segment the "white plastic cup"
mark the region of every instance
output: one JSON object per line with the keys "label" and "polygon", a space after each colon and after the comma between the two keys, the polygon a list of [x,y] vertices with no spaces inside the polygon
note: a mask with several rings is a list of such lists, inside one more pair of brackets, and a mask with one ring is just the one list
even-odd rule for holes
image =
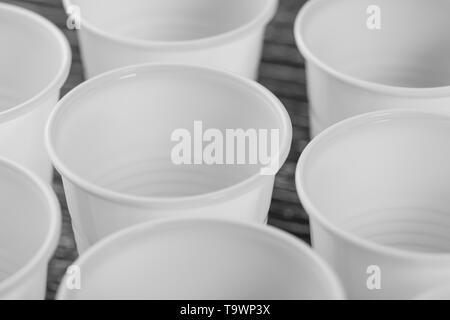
{"label": "white plastic cup", "polygon": [[446,0],[314,0],[307,3],[299,13],[295,26],[295,34],[298,46],[306,61],[309,100],[311,105],[310,111],[311,133],[315,136],[329,126],[341,120],[364,113],[388,109],[449,109],[450,99],[450,65],[447,60],[450,55],[450,45],[448,39],[450,2]]}
{"label": "white plastic cup", "polygon": [[432,112],[405,110],[382,111],[355,117],[336,124],[317,136],[307,147],[301,155],[296,174],[296,185],[302,204],[310,217],[313,247],[338,272],[350,299],[410,299],[430,288],[450,280],[450,199],[448,195],[450,188],[450,116]]}
{"label": "white plastic cup", "polygon": [[52,190],[34,174],[6,160],[0,159],[0,300],[35,300],[44,299],[46,290],[47,270],[47,265],[57,246],[60,233],[61,221],[59,204]]}
{"label": "white plastic cup", "polygon": [[[68,273],[62,281],[58,294],[58,299],[67,300],[145,299],[206,300],[270,300],[287,299],[306,300],[329,299],[344,299],[344,294],[341,285],[332,271],[310,248],[294,237],[274,228],[217,219],[197,219],[174,219],[144,224],[121,232],[112,236],[93,247],[74,264],[80,274]],[[74,287],[76,277],[78,286]]]}
{"label": "white plastic cup", "polygon": [[66,10],[69,15],[69,25],[80,28],[78,32],[86,76],[90,78],[104,72],[118,68],[141,63],[170,63],[189,64],[215,68],[239,74],[254,80],[257,76],[266,26],[273,17],[278,7],[278,0],[183,0],[130,0],[124,5],[122,0],[63,0]]}
{"label": "white plastic cup", "polygon": [[[202,215],[252,221],[262,224],[266,221],[272,194],[275,174],[287,158],[292,140],[292,128],[289,116],[280,101],[265,88],[253,81],[226,73],[192,66],[170,65],[143,65],[129,67],[104,74],[79,86],[63,98],[50,118],[47,133],[47,143],[50,156],[56,168],[62,175],[70,213],[79,251],[82,252],[102,238],[123,228],[149,220],[171,217]],[[177,164],[171,155],[178,143],[171,140],[175,131],[182,129],[190,132],[193,145],[199,136],[194,131],[194,121],[203,121],[203,130],[212,129],[225,133],[226,129],[263,130],[279,130],[279,149],[273,158],[278,164],[272,175],[263,175],[261,165],[236,164]]]}
{"label": "white plastic cup", "polygon": [[450,287],[447,283],[447,285],[443,286],[442,285],[426,292],[416,297],[415,300],[450,300]]}
{"label": "white plastic cup", "polygon": [[59,92],[69,73],[71,58],[70,48],[64,35],[51,23],[33,12],[0,2],[0,38],[5,42],[1,45],[0,59],[0,156],[10,159],[32,170],[47,182],[51,182],[53,170],[44,145],[44,132],[45,124],[52,109],[59,98]]}

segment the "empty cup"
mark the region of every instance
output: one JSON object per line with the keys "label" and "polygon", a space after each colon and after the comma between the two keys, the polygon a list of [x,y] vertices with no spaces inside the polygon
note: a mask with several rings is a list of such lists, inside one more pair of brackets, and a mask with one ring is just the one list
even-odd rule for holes
{"label": "empty cup", "polygon": [[299,48],[306,60],[307,77],[309,89],[311,132],[313,137],[329,126],[339,121],[356,115],[379,110],[400,108],[415,109],[449,109],[450,99],[450,44],[448,40],[450,2],[446,0],[319,0],[307,2],[300,13],[295,24],[295,34]]}
{"label": "empty cup", "polygon": [[129,0],[125,7],[122,0],[64,0],[65,7],[74,27],[81,27],[78,32],[86,75],[90,78],[101,73],[121,67],[142,63],[170,63],[191,64],[221,69],[251,78],[256,78],[260,59],[266,26],[275,14],[279,0],[183,0]]}
{"label": "empty cup", "polygon": [[43,299],[45,295],[47,271],[47,265],[56,248],[59,239],[61,222],[59,205],[55,195],[39,178],[27,170],[20,168],[8,161],[0,159],[0,300],[14,300]]}
{"label": "empty cup", "polygon": [[74,264],[79,270],[77,289],[73,290],[71,274],[66,275],[59,289],[58,298],[70,300],[83,299],[134,299],[221,300],[336,299],[343,299],[344,295],[340,284],[333,272],[312,250],[296,238],[274,228],[216,219],[175,219],[144,224],[124,231],[112,236],[93,247]]}
{"label": "empty cup", "polygon": [[[162,65],[143,65],[129,67],[104,74],[79,86],[63,98],[52,115],[47,129],[47,142],[49,153],[56,168],[62,175],[78,248],[82,252],[101,238],[128,226],[152,219],[195,215],[220,216],[262,223],[266,221],[273,189],[274,176],[286,159],[291,145],[292,133],[290,118],[280,101],[266,89],[255,82],[226,73],[192,66]],[[269,155],[274,161],[273,174],[264,174],[263,161],[251,162],[249,158],[259,158],[258,151]],[[229,133],[229,129],[238,134],[239,139]],[[211,147],[214,140],[217,148]]]}
{"label": "empty cup", "polygon": [[70,48],[64,35],[51,23],[33,12],[11,5],[0,3],[0,38],[3,42],[0,53],[0,156],[10,159],[32,170],[47,182],[51,182],[53,170],[44,145],[44,132],[45,124],[52,109],[59,98],[59,92],[69,73],[71,58]]}
{"label": "empty cup", "polygon": [[421,111],[393,110],[366,114],[346,120],[329,128],[315,138],[301,155],[296,174],[296,183],[301,202],[310,217],[313,247],[338,272],[350,299],[410,299],[434,286],[450,280],[450,178],[450,115]]}

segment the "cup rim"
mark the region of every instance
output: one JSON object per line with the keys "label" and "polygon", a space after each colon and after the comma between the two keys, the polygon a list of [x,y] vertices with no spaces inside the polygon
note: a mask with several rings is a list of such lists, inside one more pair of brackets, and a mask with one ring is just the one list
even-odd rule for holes
{"label": "cup rim", "polygon": [[19,269],[2,281],[0,281],[0,295],[1,295],[13,288],[18,286],[18,283],[35,271],[36,268],[44,261],[50,259],[57,247],[61,230],[61,212],[59,202],[55,194],[48,185],[43,182],[39,177],[27,169],[9,160],[0,157],[0,167],[6,167],[16,172],[17,174],[22,176],[33,184],[33,188],[40,192],[48,207],[46,211],[49,217],[50,222],[49,227],[49,231],[36,253],[23,264]]}
{"label": "cup rim", "polygon": [[303,36],[306,22],[308,18],[317,7],[328,5],[333,1],[337,2],[340,0],[315,0],[313,1],[308,1],[300,10],[295,21],[294,28],[294,34],[297,46],[299,50],[306,59],[314,64],[328,74],[348,84],[363,88],[368,90],[399,96],[403,96],[419,98],[439,97],[448,96],[450,95],[450,84],[446,86],[428,87],[408,87],[394,86],[361,79],[357,77],[352,76],[340,71],[323,61],[317,56],[312,51],[307,44]]}
{"label": "cup rim", "polygon": [[435,110],[429,111],[421,110],[399,109],[387,109],[389,110],[371,112],[350,118],[333,125],[322,132],[308,144],[302,153],[298,162],[295,175],[296,189],[301,202],[309,216],[319,223],[324,228],[338,238],[342,239],[354,245],[379,254],[393,256],[398,258],[433,261],[445,259],[450,260],[450,252],[446,253],[431,253],[410,251],[391,247],[373,242],[345,230],[329,220],[314,204],[309,195],[304,184],[307,167],[310,155],[316,147],[319,144],[333,136],[337,133],[343,132],[372,123],[395,119],[404,119],[407,117],[412,117],[422,119],[425,117],[436,119],[444,119],[448,121],[450,127],[450,114],[448,113]]}
{"label": "cup rim", "polygon": [[70,102],[87,92],[93,87],[136,74],[143,71],[160,70],[182,70],[194,73],[200,73],[225,79],[234,84],[248,88],[248,91],[260,95],[278,116],[281,129],[284,133],[281,137],[281,145],[277,156],[279,160],[278,172],[288,157],[292,140],[292,125],[289,115],[281,101],[272,93],[260,84],[256,82],[235,74],[210,68],[180,64],[152,63],[146,63],[113,70],[90,79],[79,85],[60,100],[54,109],[47,123],[45,138],[46,148],[55,168],[61,173],[63,177],[88,192],[100,198],[118,203],[160,208],[168,207],[173,208],[177,207],[184,208],[186,204],[195,207],[203,206],[207,203],[214,203],[225,200],[232,195],[237,196],[259,184],[262,180],[272,177],[263,175],[259,171],[236,184],[214,191],[191,196],[177,197],[161,197],[137,196],[112,190],[101,186],[84,178],[70,169],[58,155],[58,151],[54,143],[56,132],[55,128],[59,118]]}
{"label": "cup rim", "polygon": [[40,92],[29,98],[25,101],[3,111],[0,111],[0,123],[8,121],[30,111],[35,107],[40,105],[40,103],[46,99],[55,88],[61,89],[68,76],[70,69],[72,56],[70,46],[64,34],[50,21],[36,13],[27,9],[14,5],[6,3],[0,3],[0,11],[15,15],[16,17],[31,23],[37,25],[51,34],[55,42],[59,44],[60,49],[59,53],[62,57],[62,62],[57,73],[47,85],[47,86],[41,89]]}
{"label": "cup rim", "polygon": [[[320,272],[320,278],[330,285],[330,295],[336,300],[343,300],[346,296],[342,284],[336,274],[326,262],[321,258],[304,242],[292,235],[275,227],[262,225],[249,222],[237,221],[224,218],[209,218],[198,217],[194,218],[171,218],[147,222],[120,231],[105,238],[90,248],[72,264],[82,268],[89,265],[91,261],[95,261],[95,257],[111,247],[120,247],[120,244],[131,243],[145,234],[151,235],[153,231],[165,226],[179,229],[191,225],[199,225],[207,227],[225,227],[230,230],[243,229],[249,234],[264,234],[274,242],[276,242],[286,248],[292,248],[304,255]],[[58,300],[66,300],[70,295],[70,291],[63,285],[59,287],[56,298]],[[66,283],[68,275],[66,273],[61,282],[62,284]],[[90,266],[96,267],[95,263]]]}
{"label": "cup rim", "polygon": [[[157,41],[145,40],[137,38],[132,38],[118,35],[105,31],[101,28],[97,27],[88,21],[82,19],[81,24],[81,28],[84,28],[99,37],[104,38],[122,45],[127,45],[140,48],[148,48],[162,50],[179,50],[182,48],[189,50],[199,49],[229,42],[238,38],[256,28],[269,23],[269,22],[274,16],[277,10],[279,0],[266,0],[266,5],[262,11],[250,21],[238,27],[226,32],[222,32],[215,35],[197,39],[178,41]],[[64,7],[67,14],[69,6],[73,5],[72,0],[63,0]]]}

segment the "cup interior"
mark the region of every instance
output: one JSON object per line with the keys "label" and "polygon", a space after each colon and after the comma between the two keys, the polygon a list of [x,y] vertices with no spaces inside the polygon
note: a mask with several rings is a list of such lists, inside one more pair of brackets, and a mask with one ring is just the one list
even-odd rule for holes
{"label": "cup interior", "polygon": [[3,282],[27,265],[42,247],[50,234],[55,231],[50,228],[54,223],[50,214],[51,210],[48,201],[36,184],[25,175],[19,172],[15,168],[2,164],[0,166],[0,288]]}
{"label": "cup interior", "polygon": [[[447,15],[450,10],[450,2],[445,0],[428,1],[424,0],[330,0],[332,1],[320,0],[315,2],[305,11],[296,31],[310,54],[329,67],[341,73],[354,78],[380,84],[398,87],[423,88],[450,86],[450,66],[448,58],[450,54],[450,45],[447,32],[450,28],[450,20]],[[380,10],[381,30],[372,30],[366,26],[374,11],[367,12],[368,7],[377,5]]]}
{"label": "cup interior", "polygon": [[[149,66],[128,68],[94,80],[79,88],[62,101],[50,126],[50,143],[60,161],[71,172],[85,180],[107,189],[129,195],[148,197],[178,197],[198,195],[215,191],[235,185],[259,173],[263,165],[262,161],[250,162],[251,146],[260,146],[247,138],[244,150],[245,164],[238,164],[238,143],[232,148],[236,153],[225,151],[227,143],[233,139],[227,137],[227,129],[241,129],[258,133],[257,138],[259,143],[267,142],[266,147],[257,150],[271,155],[273,143],[258,134],[266,129],[270,137],[273,130],[279,130],[279,140],[283,142],[289,139],[289,131],[282,106],[272,95],[253,84],[221,73],[193,67],[171,66]],[[213,141],[217,141],[218,158],[223,160],[223,164],[207,162],[205,154]],[[208,129],[213,129],[221,134],[208,141],[204,137]],[[181,163],[174,161],[179,155],[191,161]],[[202,130],[196,130],[195,121],[202,121]],[[181,139],[175,133],[183,130],[185,134]],[[194,163],[197,156],[201,158],[199,165]],[[231,156],[234,161],[226,161],[227,154]],[[225,150],[221,155],[219,150]]]}
{"label": "cup interior", "polygon": [[388,115],[370,116],[355,119],[326,132],[318,137],[305,157],[301,170],[303,177],[300,182],[305,194],[321,216],[340,229],[374,243],[411,252],[430,253],[450,253],[450,198],[448,194],[450,187],[450,120],[447,116],[424,113],[393,113]]}
{"label": "cup interior", "polygon": [[329,274],[324,272],[324,268],[312,259],[306,245],[303,250],[285,239],[275,236],[271,233],[236,224],[231,224],[220,221],[200,221],[195,220],[160,224],[152,228],[141,228],[105,243],[88,253],[79,265],[83,272],[83,282],[81,290],[71,291],[62,290],[59,297],[66,299],[185,299],[193,300],[214,299],[222,300],[233,299],[241,300],[256,299],[268,300],[277,299],[328,299],[339,298],[336,293],[336,283],[330,280]]}
{"label": "cup interior", "polygon": [[0,52],[0,112],[7,110],[27,101],[34,97],[46,88],[56,79],[64,64],[65,54],[61,45],[61,39],[55,36],[55,32],[49,23],[27,11],[7,5],[0,5],[0,38],[3,42]]}
{"label": "cup interior", "polygon": [[85,0],[73,0],[69,2],[79,7],[83,20],[106,33],[123,38],[151,41],[186,41],[212,37],[237,29],[256,19],[266,11],[269,4],[275,0],[248,0],[244,1],[236,0],[167,0],[163,1],[155,0],[129,0],[126,7],[120,0],[99,0],[95,1]]}

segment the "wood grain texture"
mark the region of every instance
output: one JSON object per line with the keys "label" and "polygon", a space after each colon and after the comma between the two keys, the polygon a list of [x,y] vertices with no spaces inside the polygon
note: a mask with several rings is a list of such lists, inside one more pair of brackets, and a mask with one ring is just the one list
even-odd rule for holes
{"label": "wood grain texture", "polygon": [[[301,0],[280,0],[280,7],[276,16],[267,29],[264,51],[260,69],[260,77],[259,81],[281,99],[290,115],[293,123],[294,137],[291,152],[286,163],[277,176],[269,218],[269,223],[293,234],[306,242],[310,242],[308,219],[299,201],[295,190],[294,175],[296,164],[301,152],[309,141],[308,103],[306,94],[304,62],[295,45],[293,33],[293,24],[297,13],[305,1]],[[62,96],[84,80],[82,65],[76,33],[66,28],[66,16],[63,10],[60,0],[0,0],[30,9],[46,17],[57,25],[64,33],[70,42],[73,53],[73,61],[70,75],[62,90]],[[59,246],[49,266],[47,298],[52,300],[59,285],[62,276],[67,268],[77,257],[70,219],[60,177],[56,173],[53,186],[61,203],[63,214],[63,227]]]}

